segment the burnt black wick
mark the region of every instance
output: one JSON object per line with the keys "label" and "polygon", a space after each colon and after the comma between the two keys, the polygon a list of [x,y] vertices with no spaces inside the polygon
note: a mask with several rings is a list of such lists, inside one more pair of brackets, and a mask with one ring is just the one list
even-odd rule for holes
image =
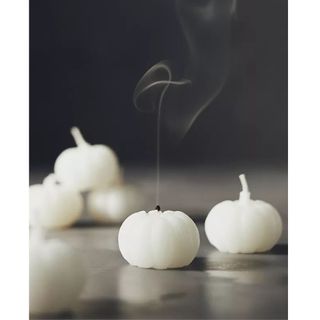
{"label": "burnt black wick", "polygon": [[155,208],[155,210],[160,211],[161,211],[161,209],[159,205],[158,204]]}

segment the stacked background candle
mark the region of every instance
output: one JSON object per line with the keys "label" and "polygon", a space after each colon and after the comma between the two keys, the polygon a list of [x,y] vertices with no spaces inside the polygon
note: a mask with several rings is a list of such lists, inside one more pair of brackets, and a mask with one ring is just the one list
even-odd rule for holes
{"label": "stacked background candle", "polygon": [[[51,174],[40,184],[30,186],[30,224],[33,224],[34,216],[37,215],[37,222],[46,228],[57,228],[70,226],[79,219],[84,208],[87,208],[87,213],[95,220],[99,222],[110,223],[117,223],[121,222],[133,211],[140,207],[143,198],[139,192],[132,186],[124,184],[122,174],[117,156],[113,150],[107,146],[103,145],[91,145],[85,141],[79,129],[74,127],[71,132],[77,146],[64,150],[58,157],[54,166],[54,174]],[[86,193],[87,197],[82,197],[82,193]],[[83,204],[87,199],[87,205]]]}

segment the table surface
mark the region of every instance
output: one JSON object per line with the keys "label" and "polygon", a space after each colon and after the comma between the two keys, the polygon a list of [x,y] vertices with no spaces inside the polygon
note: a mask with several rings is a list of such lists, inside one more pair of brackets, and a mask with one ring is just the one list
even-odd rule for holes
{"label": "table surface", "polygon": [[[73,228],[62,230],[49,231],[47,236],[61,239],[73,246],[82,256],[88,271],[87,281],[79,300],[72,312],[53,317],[61,319],[283,319],[287,317],[287,175],[283,170],[258,169],[247,172],[248,183],[255,198],[263,199],[273,204],[279,211],[284,222],[284,231],[279,244],[268,253],[260,254],[222,254],[209,244],[204,233],[203,221],[208,211],[213,205],[222,200],[237,198],[240,186],[235,173],[241,173],[236,168],[228,171],[195,169],[167,170],[162,173],[162,206],[184,210],[198,223],[201,239],[201,245],[197,256],[190,266],[181,269],[163,270],[142,269],[128,265],[119,252],[117,240],[119,226],[99,226],[84,218]],[[127,171],[126,181],[137,185],[147,197],[146,208],[153,206],[154,179],[153,170],[143,169]],[[31,174],[30,183],[40,182],[45,173],[40,172]]]}
{"label": "table surface", "polygon": [[287,244],[278,245],[269,252],[262,254],[224,254],[219,252],[208,243],[204,233],[203,225],[199,224],[201,246],[197,256],[190,266],[181,269],[167,270],[142,269],[128,265],[119,252],[117,240],[118,227],[81,227],[49,232],[46,236],[62,239],[74,247],[82,256],[88,272],[87,282],[79,300],[72,312],[53,317],[61,319],[236,319],[287,319]]}

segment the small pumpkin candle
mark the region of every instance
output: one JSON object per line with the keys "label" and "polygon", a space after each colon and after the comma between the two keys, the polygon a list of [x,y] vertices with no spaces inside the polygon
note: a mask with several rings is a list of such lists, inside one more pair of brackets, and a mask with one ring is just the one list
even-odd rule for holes
{"label": "small pumpkin candle", "polygon": [[232,253],[247,253],[262,252],[270,250],[277,242],[281,236],[282,228],[282,221],[278,212],[273,206],[266,202],[259,200],[251,200],[250,195],[245,175],[243,174],[239,176],[242,187],[239,200],[231,201],[229,200],[219,203],[210,210],[205,222],[205,232],[210,243],[220,251]]}
{"label": "small pumpkin candle", "polygon": [[86,274],[84,266],[80,257],[70,246],[58,239],[53,239],[47,240],[42,230],[36,229],[32,231],[31,236],[29,250],[29,309],[31,314],[42,315],[55,314],[70,311],[77,300],[84,285]]}
{"label": "small pumpkin candle", "polygon": [[71,133],[76,143],[76,147],[65,149],[58,157],[54,166],[54,171],[59,181],[60,182],[77,190],[82,192],[96,189],[107,188],[117,181],[120,173],[118,161],[116,155],[112,149],[105,145],[92,145],[85,141],[80,131],[77,127],[72,127]]}
{"label": "small pumpkin candle", "polygon": [[120,185],[104,190],[97,190],[89,193],[87,203],[88,211],[91,216],[96,220],[100,222],[107,223],[120,223],[124,221],[132,212],[140,209],[143,201],[142,197],[134,187],[126,185]]}
{"label": "small pumpkin candle", "polygon": [[144,268],[165,269],[182,267],[190,264],[195,257],[198,251],[200,242],[198,229],[192,219],[184,213],[179,211],[161,211],[158,205],[156,209],[148,212],[142,211],[134,213],[127,218],[121,226],[119,231],[118,240],[120,251],[125,260],[132,265]]}
{"label": "small pumpkin candle", "polygon": [[56,178],[54,174],[50,174],[44,179],[43,183],[30,186],[29,190],[30,204],[30,225],[33,225],[37,224],[45,228],[58,228],[67,227],[73,224],[80,216],[83,209],[83,200],[80,193],[69,187],[61,184],[57,184]]}

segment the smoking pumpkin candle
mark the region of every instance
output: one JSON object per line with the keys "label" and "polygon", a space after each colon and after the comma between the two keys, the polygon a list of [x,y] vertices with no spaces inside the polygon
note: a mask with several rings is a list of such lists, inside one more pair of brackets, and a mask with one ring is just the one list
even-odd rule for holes
{"label": "smoking pumpkin candle", "polygon": [[259,200],[252,200],[250,194],[246,179],[244,174],[239,176],[242,187],[239,200],[231,201],[229,200],[219,203],[210,210],[205,222],[205,232],[210,243],[220,251],[232,253],[247,253],[262,252],[270,250],[277,242],[281,236],[282,228],[282,221],[278,212],[273,206],[266,202]]}
{"label": "smoking pumpkin candle", "polygon": [[146,268],[163,269],[183,267],[190,264],[195,257],[198,251],[200,242],[198,229],[192,219],[184,213],[179,211],[161,211],[158,205],[156,209],[148,212],[142,211],[134,213],[127,218],[121,226],[119,231],[118,240],[120,251],[125,260],[131,265]]}

